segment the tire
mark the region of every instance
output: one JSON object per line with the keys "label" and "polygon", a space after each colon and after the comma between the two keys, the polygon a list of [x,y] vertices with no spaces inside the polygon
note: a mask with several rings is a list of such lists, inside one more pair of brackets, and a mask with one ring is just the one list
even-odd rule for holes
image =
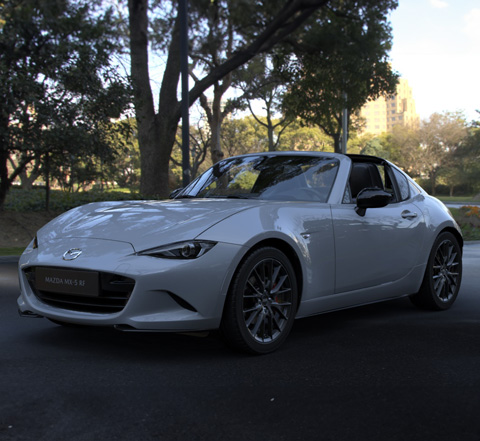
{"label": "tire", "polygon": [[462,276],[462,251],[457,239],[451,232],[443,232],[437,238],[433,246],[429,257],[425,274],[421,287],[418,293],[409,297],[413,304],[423,309],[436,310],[447,310],[452,306],[456,299],[460,288]]}
{"label": "tire", "polygon": [[234,348],[254,354],[266,354],[274,351],[283,344],[292,328],[297,308],[298,292],[296,276],[292,265],[288,258],[278,249],[271,247],[265,247],[253,251],[238,268],[233,278],[226,301],[220,329],[228,344]]}

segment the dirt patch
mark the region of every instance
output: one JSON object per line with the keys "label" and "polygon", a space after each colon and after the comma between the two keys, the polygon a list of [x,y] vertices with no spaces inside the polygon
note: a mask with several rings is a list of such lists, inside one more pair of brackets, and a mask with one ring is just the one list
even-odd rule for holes
{"label": "dirt patch", "polygon": [[0,248],[5,247],[26,247],[33,238],[36,232],[40,228],[52,219],[61,213],[55,212],[8,212],[2,211],[0,214]]}

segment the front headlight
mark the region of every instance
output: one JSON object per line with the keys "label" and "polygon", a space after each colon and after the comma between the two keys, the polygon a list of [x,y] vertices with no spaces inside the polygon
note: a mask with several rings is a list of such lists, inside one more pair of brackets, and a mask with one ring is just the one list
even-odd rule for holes
{"label": "front headlight", "polygon": [[139,255],[146,255],[159,258],[178,259],[194,259],[202,256],[203,255],[215,246],[216,242],[204,241],[186,241],[167,245],[160,247],[148,249],[137,253]]}

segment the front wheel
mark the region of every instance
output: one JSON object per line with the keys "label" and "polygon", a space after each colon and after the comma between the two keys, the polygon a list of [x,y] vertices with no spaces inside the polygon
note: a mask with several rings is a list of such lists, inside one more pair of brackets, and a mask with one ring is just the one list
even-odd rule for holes
{"label": "front wheel", "polygon": [[264,247],[252,252],[240,266],[233,279],[229,293],[226,300],[221,326],[221,331],[229,344],[236,348],[255,354],[264,354],[276,350],[286,339],[293,325],[297,306],[298,293],[295,273],[291,263],[284,253],[274,247]]}
{"label": "front wheel", "polygon": [[424,309],[437,310],[445,310],[451,307],[457,296],[460,288],[462,276],[462,251],[457,239],[451,232],[443,232],[437,238],[432,248],[425,273],[424,279],[418,293],[410,297],[413,304]]}

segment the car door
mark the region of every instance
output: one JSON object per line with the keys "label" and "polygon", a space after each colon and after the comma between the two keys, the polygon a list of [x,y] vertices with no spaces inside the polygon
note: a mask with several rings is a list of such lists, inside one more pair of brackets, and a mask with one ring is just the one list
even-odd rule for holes
{"label": "car door", "polygon": [[[335,293],[342,293],[392,283],[408,275],[418,263],[418,250],[421,248],[426,227],[423,214],[410,198],[408,182],[401,172],[393,169],[387,164],[374,164],[380,171],[383,189],[392,194],[392,202],[383,208],[368,208],[362,217],[355,210],[355,200],[345,200],[343,204],[331,206],[334,228],[336,273],[335,278]],[[377,290],[379,297],[386,296],[381,290]]]}

